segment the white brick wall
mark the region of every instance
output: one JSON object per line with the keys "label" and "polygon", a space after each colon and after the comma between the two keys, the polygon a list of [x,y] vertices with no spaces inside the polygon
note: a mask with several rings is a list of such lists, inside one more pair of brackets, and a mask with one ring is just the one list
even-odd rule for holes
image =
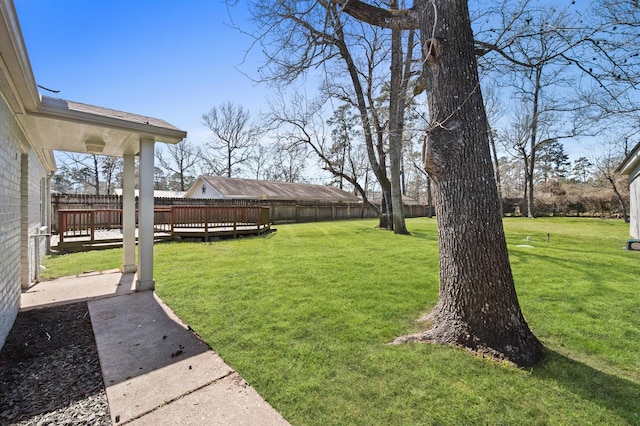
{"label": "white brick wall", "polygon": [[3,98],[0,97],[0,347],[2,347],[17,315],[20,301],[21,277],[21,263],[20,259],[21,235],[20,177],[21,157],[20,142],[23,138],[15,119]]}
{"label": "white brick wall", "polygon": [[29,146],[11,110],[7,105],[3,97],[0,97],[0,349],[3,345],[19,311],[21,287],[28,287],[34,281],[36,270],[40,266],[35,264],[35,250],[40,251],[40,260],[44,255],[47,242],[40,238],[38,247],[30,235],[40,233],[40,227],[47,224],[41,222],[48,216],[42,214],[43,192],[46,188],[46,172],[35,153]]}
{"label": "white brick wall", "polygon": [[30,236],[40,233],[40,227],[44,225],[41,213],[42,203],[42,195],[41,191],[43,188],[41,182],[45,176],[45,172],[33,150],[29,149],[28,153],[21,156],[21,264],[21,284],[23,288],[28,288],[34,280],[35,276],[35,269],[40,266],[35,265],[35,250],[40,250],[40,260],[44,254],[45,245],[43,240],[38,240],[40,246],[36,247],[36,240]]}

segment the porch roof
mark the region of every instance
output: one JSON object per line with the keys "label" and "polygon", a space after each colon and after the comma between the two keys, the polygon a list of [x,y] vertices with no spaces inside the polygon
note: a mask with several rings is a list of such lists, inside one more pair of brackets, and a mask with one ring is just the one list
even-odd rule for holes
{"label": "porch roof", "polygon": [[43,150],[57,150],[84,153],[93,153],[113,156],[134,155],[138,154],[140,139],[147,138],[166,143],[177,143],[186,137],[186,132],[179,129],[164,120],[56,98],[41,96],[39,105],[35,110],[27,111],[25,124],[34,145]]}

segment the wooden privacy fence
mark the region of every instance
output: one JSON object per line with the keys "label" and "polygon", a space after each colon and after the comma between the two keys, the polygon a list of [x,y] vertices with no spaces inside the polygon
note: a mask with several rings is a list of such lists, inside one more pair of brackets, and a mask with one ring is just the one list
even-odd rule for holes
{"label": "wooden privacy fence", "polygon": [[[309,200],[289,200],[267,199],[260,200],[248,199],[200,199],[178,198],[155,198],[154,203],[156,209],[167,208],[174,206],[209,206],[232,207],[270,207],[270,221],[275,224],[300,222],[325,221],[367,218],[375,218],[379,215],[372,207],[361,202],[340,202]],[[56,194],[52,195],[52,216],[53,232],[57,231],[58,210],[82,210],[95,209],[99,210],[122,209],[122,197],[114,195],[99,196],[93,195]],[[427,216],[429,207],[422,204],[404,204],[405,217],[416,217]]]}

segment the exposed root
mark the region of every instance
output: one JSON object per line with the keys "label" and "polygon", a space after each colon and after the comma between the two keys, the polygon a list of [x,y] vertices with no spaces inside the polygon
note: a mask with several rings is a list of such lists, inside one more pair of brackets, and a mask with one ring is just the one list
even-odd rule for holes
{"label": "exposed root", "polygon": [[[390,344],[397,345],[408,343],[426,343],[448,345],[463,348],[478,356],[501,362],[509,362],[517,366],[526,367],[535,365],[541,361],[544,356],[544,350],[542,345],[530,332],[512,333],[508,342],[502,341],[486,342],[468,333],[467,327],[457,321],[447,327],[441,323],[436,323],[428,330],[421,332],[398,337]],[[428,315],[420,320],[431,320]]]}

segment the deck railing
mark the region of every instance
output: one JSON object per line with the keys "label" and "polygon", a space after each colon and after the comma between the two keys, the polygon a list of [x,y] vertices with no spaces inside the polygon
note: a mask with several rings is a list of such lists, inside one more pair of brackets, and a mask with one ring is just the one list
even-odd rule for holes
{"label": "deck railing", "polygon": [[[193,231],[203,233],[207,236],[209,232],[224,228],[237,232],[241,228],[254,228],[259,231],[271,226],[270,209],[266,207],[244,206],[172,206],[154,208],[154,231],[173,235]],[[122,229],[122,209],[73,209],[73,210],[58,210],[58,231],[60,244],[64,244],[65,239],[72,238],[76,239],[81,238],[92,242],[100,240],[96,236],[96,231],[106,231],[116,229]],[[136,210],[136,223],[138,223],[138,214]]]}
{"label": "deck railing", "polygon": [[59,211],[58,220],[58,225],[60,242],[63,243],[65,238],[89,237],[90,240],[95,240],[95,234],[96,230],[109,230],[122,228],[122,210],[118,209],[104,209],[98,210],[86,209],[84,210],[63,210]]}
{"label": "deck railing", "polygon": [[243,207],[221,206],[171,206],[171,231],[173,235],[193,233],[198,233],[203,234],[203,238],[207,239],[210,232],[219,232],[226,229],[230,234],[235,234],[241,229],[254,228],[259,231],[270,224],[270,208],[250,206]]}

